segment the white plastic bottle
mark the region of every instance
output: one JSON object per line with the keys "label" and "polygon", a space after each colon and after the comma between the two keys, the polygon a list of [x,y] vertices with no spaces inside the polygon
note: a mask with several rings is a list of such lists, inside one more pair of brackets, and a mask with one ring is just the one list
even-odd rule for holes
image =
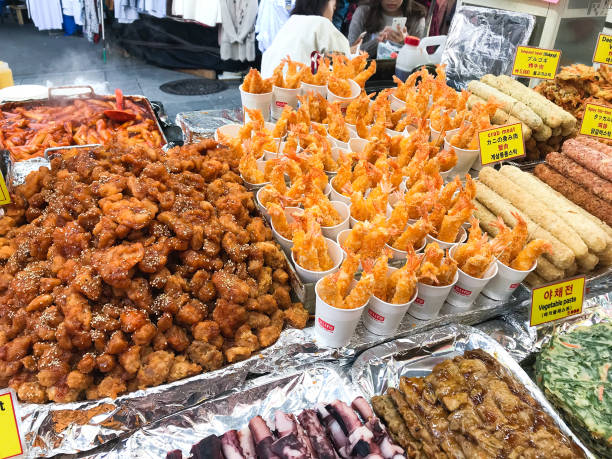
{"label": "white plastic bottle", "polygon": [[419,37],[410,36],[405,37],[405,43],[398,55],[396,62],[396,76],[403,81],[419,66],[427,63],[427,56],[424,55],[423,50],[419,47],[420,41]]}

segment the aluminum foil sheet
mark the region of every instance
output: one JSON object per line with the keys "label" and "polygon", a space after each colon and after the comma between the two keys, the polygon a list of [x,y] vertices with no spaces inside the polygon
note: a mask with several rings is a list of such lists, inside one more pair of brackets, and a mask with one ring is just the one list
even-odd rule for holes
{"label": "aluminum foil sheet", "polygon": [[275,410],[298,415],[303,409],[314,407],[316,403],[339,399],[349,403],[360,394],[347,377],[347,372],[341,368],[323,364],[316,364],[305,367],[258,378],[220,397],[183,411],[139,430],[128,438],[94,453],[96,458],[155,457],[163,458],[169,450],[179,449],[183,451],[184,457],[188,456],[192,445],[211,434],[220,435],[231,429],[240,429],[246,426],[249,420],[260,414],[271,425]]}
{"label": "aluminum foil sheet", "polygon": [[196,142],[200,139],[213,137],[215,130],[220,127],[227,124],[238,123],[242,124],[244,120],[241,108],[231,109],[201,111],[183,112],[176,115],[175,123],[180,127],[183,132],[184,143],[189,143]]}
{"label": "aluminum foil sheet", "polygon": [[513,12],[499,9],[467,6],[461,6],[454,15],[449,31],[445,49],[442,56],[442,63],[447,65],[446,71],[449,85],[459,89],[466,89],[468,82],[475,79],[479,80],[484,74],[491,73],[495,75],[510,74],[517,45],[527,45],[535,24],[535,17],[529,14]]}
{"label": "aluminum foil sheet", "polygon": [[518,381],[524,385],[531,396],[535,398],[554,421],[563,433],[574,440],[584,451],[588,458],[594,457],[568,427],[556,412],[536,385],[509,354],[494,340],[481,331],[471,327],[460,325],[451,325],[429,332],[387,343],[368,350],[359,356],[351,368],[351,379],[368,399],[375,395],[383,393],[388,387],[398,387],[400,376],[419,377],[428,375],[434,366],[442,361],[462,354],[467,350],[482,349],[496,358]]}

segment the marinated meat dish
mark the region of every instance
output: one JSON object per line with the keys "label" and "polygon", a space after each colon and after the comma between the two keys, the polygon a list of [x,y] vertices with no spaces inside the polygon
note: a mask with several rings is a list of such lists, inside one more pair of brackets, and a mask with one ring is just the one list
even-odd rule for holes
{"label": "marinated meat dish", "polygon": [[603,322],[587,327],[581,327],[566,333],[555,335],[538,356],[535,367],[536,380],[549,400],[559,409],[574,431],[589,448],[600,457],[612,458],[612,374],[609,370],[612,362],[612,324]]}
{"label": "marinated meat dish", "polygon": [[373,397],[372,402],[376,414],[385,422],[394,441],[404,448],[408,457],[425,458],[572,458],[586,457],[580,448],[558,430],[552,419],[514,378],[490,355],[480,349],[476,349],[438,364],[427,377],[400,378],[399,388],[389,388],[386,394]]}
{"label": "marinated meat dish", "polygon": [[[248,426],[239,431],[231,430],[219,437],[212,434],[191,447],[190,458],[249,459],[257,458],[266,459],[332,459],[347,458],[400,459],[405,457],[403,449],[393,443],[387,431],[363,397],[358,397],[349,405],[339,399],[327,404],[319,404],[313,409],[306,409],[297,416],[276,411],[274,418],[274,426],[272,430],[261,416],[257,416],[249,421]],[[183,458],[181,450],[174,450],[167,454],[167,459],[179,459]]]}
{"label": "marinated meat dish", "polygon": [[135,120],[124,122],[114,121],[105,116],[104,110],[116,110],[116,102],[101,97],[72,99],[56,105],[43,105],[39,102],[23,105],[8,104],[4,109],[0,110],[0,150],[8,149],[15,160],[19,161],[43,155],[47,148],[76,145],[99,144],[108,144],[114,137],[118,137],[125,143],[155,147],[161,147],[164,142],[152,115],[142,106],[126,97],[125,102],[125,111],[135,116]]}
{"label": "marinated meat dish", "polygon": [[95,149],[73,150],[53,159],[50,167],[29,174],[24,184],[16,188],[0,222],[0,387],[13,387],[22,401],[40,403],[111,397],[220,368],[224,364],[248,358],[252,353],[277,341],[285,323],[303,329],[309,317],[301,303],[292,303],[286,260],[280,248],[272,241],[271,230],[257,214],[252,194],[244,189],[236,172],[238,161],[228,149],[210,141],[165,151],[159,149],[115,143]]}

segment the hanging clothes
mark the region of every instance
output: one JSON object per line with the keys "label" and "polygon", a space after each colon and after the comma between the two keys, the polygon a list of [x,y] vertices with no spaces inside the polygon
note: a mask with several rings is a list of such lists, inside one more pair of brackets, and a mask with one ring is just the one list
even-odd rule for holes
{"label": "hanging clothes", "polygon": [[255,23],[257,15],[258,5],[257,0],[220,0],[222,24],[220,39],[220,52],[222,60],[255,61]]}
{"label": "hanging clothes", "polygon": [[73,17],[76,25],[83,26],[83,0],[62,0],[62,9],[64,15]]}
{"label": "hanging clothes", "polygon": [[137,8],[137,0],[114,0],[114,7],[115,17],[119,23],[129,24],[133,22],[139,18],[139,14]]}
{"label": "hanging clothes", "polygon": [[35,25],[40,30],[49,30],[62,29],[63,19],[62,12],[62,8],[60,0],[27,0],[27,5],[28,13]]}
{"label": "hanging clothes", "polygon": [[182,16],[183,19],[195,21],[210,27],[215,27],[217,24],[222,22],[220,0],[209,0],[205,1],[197,0],[173,0],[172,5],[172,14],[176,16]]}
{"label": "hanging clothes", "polygon": [[162,18],[166,17],[166,8],[167,0],[137,0],[137,12],[147,14],[155,17]]}
{"label": "hanging clothes", "polygon": [[96,0],[84,0],[84,14],[83,33],[88,41],[93,41],[95,35],[99,33],[100,29],[100,24],[98,16],[98,5]]}
{"label": "hanging clothes", "polygon": [[278,32],[289,18],[292,11],[295,5],[295,0],[261,0],[258,10],[255,28],[256,36],[258,43],[258,47],[262,53],[271,45],[275,37]]}

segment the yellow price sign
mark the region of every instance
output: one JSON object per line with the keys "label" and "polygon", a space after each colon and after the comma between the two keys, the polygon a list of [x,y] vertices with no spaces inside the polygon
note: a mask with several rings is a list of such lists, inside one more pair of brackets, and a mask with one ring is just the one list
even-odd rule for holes
{"label": "yellow price sign", "polygon": [[612,64],[612,35],[607,35],[600,32],[598,39],[593,58],[593,62],[607,64]]}
{"label": "yellow price sign", "polygon": [[580,129],[580,133],[585,135],[607,139],[612,139],[612,108],[604,106],[592,104],[586,104],[582,123]]}
{"label": "yellow price sign", "polygon": [[23,449],[18,425],[16,412],[15,408],[16,404],[16,396],[12,390],[7,393],[0,394],[0,430],[2,439],[0,442],[0,459],[5,459],[23,454]]}
{"label": "yellow price sign", "polygon": [[551,80],[555,79],[561,55],[561,51],[557,50],[552,50],[526,46],[518,46],[516,52],[513,66],[512,75],[523,77],[535,78]]}
{"label": "yellow price sign", "polygon": [[525,151],[521,122],[509,125],[501,126],[485,130],[479,132],[479,141],[481,160],[483,166],[506,160],[513,159],[525,156]]}
{"label": "yellow price sign", "polygon": [[0,173],[0,205],[5,205],[10,203],[11,202],[10,195],[7,188],[4,178],[1,172]]}
{"label": "yellow price sign", "polygon": [[571,316],[580,314],[582,312],[585,286],[585,277],[582,276],[550,284],[533,289],[532,294],[532,304],[530,320],[530,326],[534,326],[565,318]]}

